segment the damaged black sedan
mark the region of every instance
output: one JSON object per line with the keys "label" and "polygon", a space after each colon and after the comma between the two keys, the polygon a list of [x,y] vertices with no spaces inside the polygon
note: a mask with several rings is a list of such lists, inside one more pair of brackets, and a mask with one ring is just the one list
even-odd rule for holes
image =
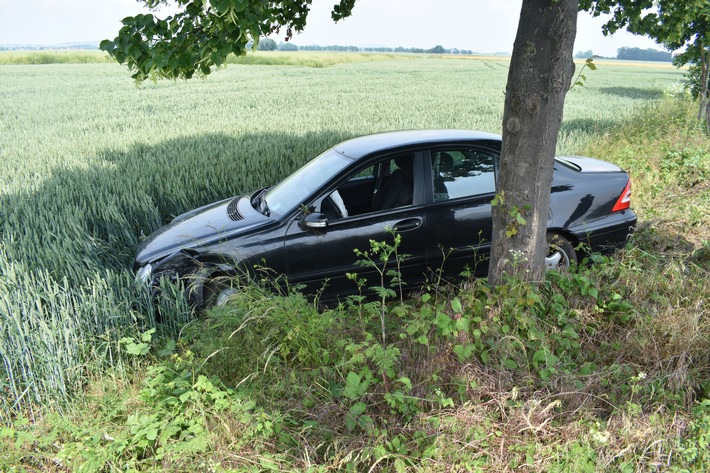
{"label": "damaged black sedan", "polygon": [[[370,240],[385,241],[391,238],[391,229],[401,235],[400,254],[406,255],[399,269],[403,280],[412,287],[421,284],[437,269],[452,278],[466,269],[479,276],[486,274],[492,233],[491,204],[495,191],[502,137],[484,132],[448,130],[420,130],[375,134],[344,141],[316,157],[279,184],[193,210],[178,217],[143,241],[134,260],[138,279],[155,284],[163,277],[187,282],[191,300],[197,307],[220,302],[231,292],[223,280],[262,265],[286,276],[289,283],[303,285],[305,293],[321,292],[323,299],[335,299],[357,292],[357,286],[345,275],[354,271],[367,278],[367,268],[358,265],[354,249],[368,250]],[[613,164],[593,158],[570,156],[556,158],[552,187],[548,231],[551,248],[545,263],[550,267],[566,266],[578,260],[582,246],[588,251],[603,251],[623,245],[638,220],[630,207],[630,182],[628,174]]]}

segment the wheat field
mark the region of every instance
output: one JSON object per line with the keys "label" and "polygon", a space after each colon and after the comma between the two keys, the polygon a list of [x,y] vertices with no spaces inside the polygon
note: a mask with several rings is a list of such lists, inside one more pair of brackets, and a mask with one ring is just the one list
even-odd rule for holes
{"label": "wheat field", "polygon": [[[64,402],[92,376],[107,368],[122,369],[119,338],[155,325],[153,302],[133,285],[132,256],[140,240],[176,215],[195,207],[274,183],[323,150],[347,138],[378,131],[426,128],[461,128],[500,132],[508,61],[500,58],[439,58],[389,55],[378,60],[331,59],[327,62],[299,53],[303,59],[284,66],[275,55],[268,65],[233,64],[201,81],[148,83],[135,87],[123,67],[108,63],[19,65],[0,62],[0,217],[0,418],[38,406]],[[679,90],[683,72],[660,65],[599,62],[597,71],[585,71],[586,84],[569,92],[558,149],[564,153],[577,153],[592,139],[611,130],[641,106]],[[191,316],[188,308],[176,301],[172,306],[158,308],[177,325]]]}

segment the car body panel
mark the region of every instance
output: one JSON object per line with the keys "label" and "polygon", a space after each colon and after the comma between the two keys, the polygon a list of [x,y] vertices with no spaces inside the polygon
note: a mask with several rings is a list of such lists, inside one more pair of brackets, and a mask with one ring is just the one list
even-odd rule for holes
{"label": "car body panel", "polygon": [[[398,232],[402,235],[402,243],[398,253],[408,256],[403,259],[400,269],[404,278],[415,278],[424,274],[426,266],[424,253],[425,231],[426,226],[422,206],[397,209],[391,212],[374,213],[337,221],[321,232],[314,232],[300,227],[296,220],[291,224],[285,240],[287,271],[290,283],[307,285],[306,292],[312,293],[323,285],[323,280],[328,279],[328,292],[345,295],[357,292],[357,285],[347,278],[347,273],[358,273],[359,277],[366,277],[369,285],[381,285],[373,268],[356,265],[359,259],[354,250],[366,251],[370,249],[370,240],[378,241],[391,240],[387,228],[399,228]],[[377,260],[377,254],[372,257]]]}
{"label": "car body panel", "polygon": [[[231,199],[227,199],[181,215],[151,235],[141,245],[135,258],[137,265],[142,265],[148,262],[162,259],[182,249],[187,248],[209,247],[224,241],[231,240],[257,228],[269,224],[270,220],[252,208],[247,197],[243,196]],[[236,221],[229,217],[228,208],[235,200],[241,213],[249,218],[242,218]]]}
{"label": "car body panel", "polygon": [[452,202],[437,202],[427,210],[427,265],[434,271],[441,270],[448,274],[456,276],[468,268],[473,271],[479,276],[484,276],[487,269],[486,262],[490,253],[492,233],[491,216],[491,202],[493,195],[489,194],[476,198],[462,199]]}

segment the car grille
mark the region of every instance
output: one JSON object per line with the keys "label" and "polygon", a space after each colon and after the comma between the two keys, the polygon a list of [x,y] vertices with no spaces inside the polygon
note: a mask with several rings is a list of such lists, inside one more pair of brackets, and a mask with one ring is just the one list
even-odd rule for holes
{"label": "car grille", "polygon": [[233,221],[237,221],[241,220],[245,217],[239,212],[238,207],[239,198],[235,198],[228,206],[227,211],[229,218]]}

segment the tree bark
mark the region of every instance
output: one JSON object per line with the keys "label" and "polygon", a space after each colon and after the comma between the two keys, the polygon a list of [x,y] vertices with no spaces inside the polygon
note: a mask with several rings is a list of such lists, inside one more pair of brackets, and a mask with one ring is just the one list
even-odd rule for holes
{"label": "tree bark", "polygon": [[710,54],[710,50],[706,49],[706,45],[703,43],[700,48],[701,70],[701,75],[700,79],[701,89],[699,97],[699,103],[698,121],[705,124],[706,131],[710,132],[710,100],[708,88],[709,71],[708,70],[708,61]]}
{"label": "tree bark", "polygon": [[507,84],[503,123],[503,145],[497,184],[497,194],[493,209],[493,232],[491,258],[489,269],[489,282],[498,285],[506,274],[530,281],[541,280],[544,270],[544,259],[547,251],[546,228],[549,215],[550,191],[556,145],[562,118],[564,99],[569,88],[574,71],[573,52],[576,29],[579,0],[523,0],[519,24],[512,54]]}

